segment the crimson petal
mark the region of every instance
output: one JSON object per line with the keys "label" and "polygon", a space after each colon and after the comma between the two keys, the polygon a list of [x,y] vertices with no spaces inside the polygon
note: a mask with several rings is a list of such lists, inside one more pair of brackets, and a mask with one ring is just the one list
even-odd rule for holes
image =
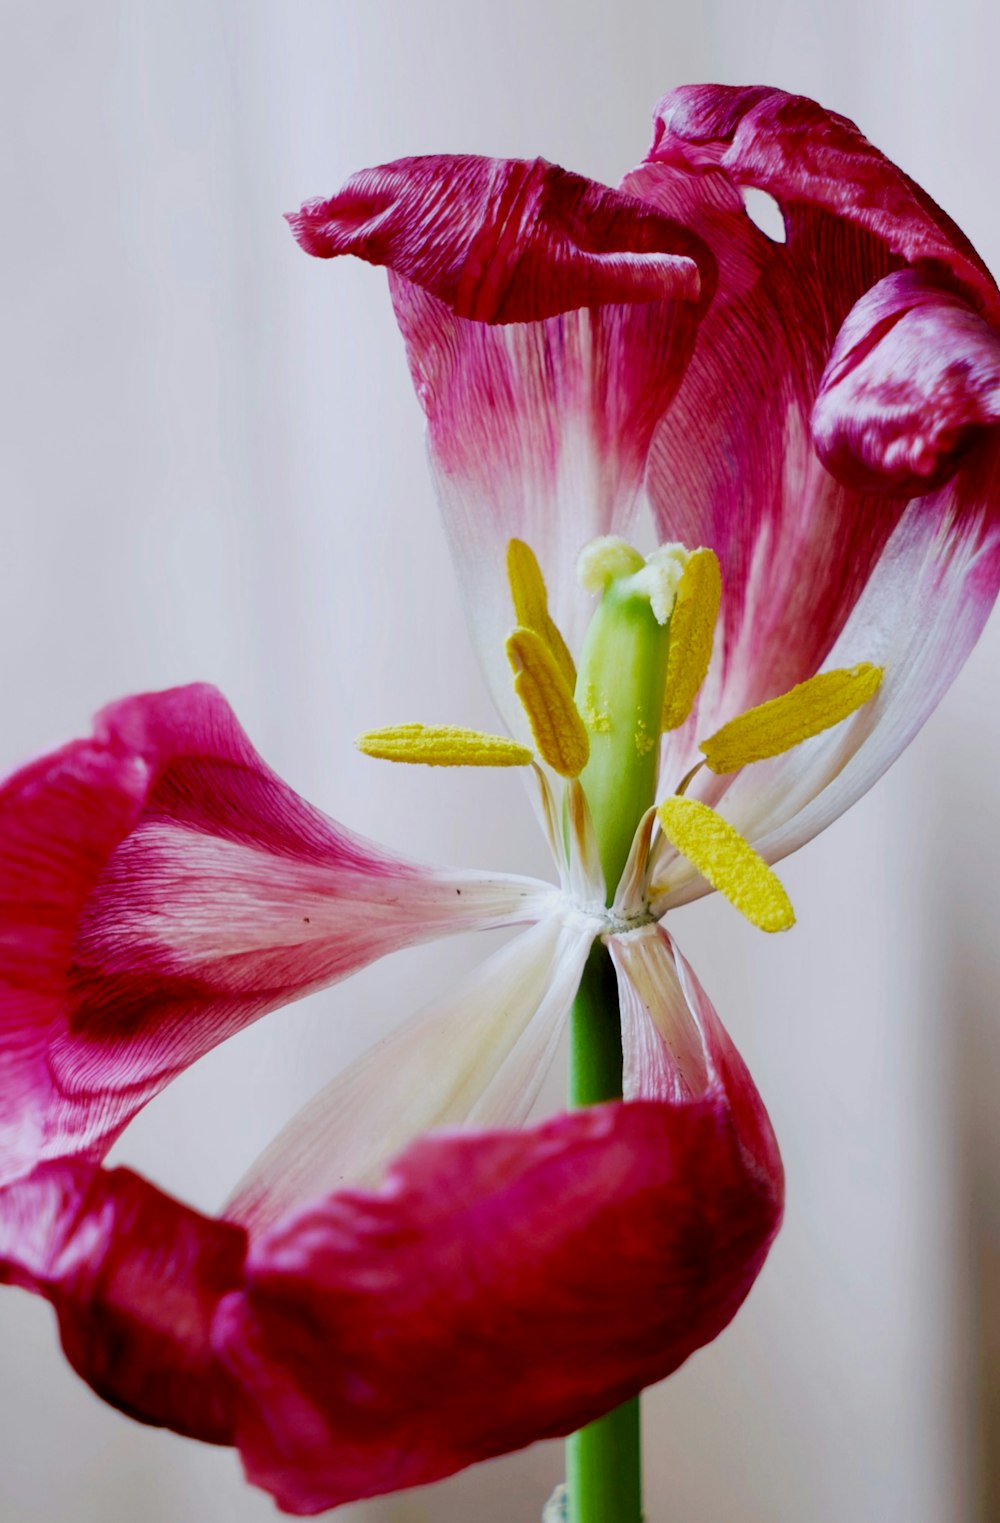
{"label": "crimson petal", "polygon": [[863,490],[895,490],[906,496],[922,496],[953,474],[959,458],[1000,416],[1000,338],[964,297],[919,271],[907,270],[890,274],[861,298],[843,324],[822,378],[812,418],[813,436],[823,462],[838,478]]}
{"label": "crimson petal", "polygon": [[94,741],[76,743],[18,773],[0,792],[0,890],[6,928],[0,950],[0,1181],[24,1172],[45,1157],[104,1152],[137,1109],[178,1071],[256,1017],[399,947],[453,931],[534,918],[531,901],[551,893],[549,884],[420,867],[348,832],[299,798],[258,757],[220,693],[198,686],[124,700],[99,716]]}
{"label": "crimson petal", "polygon": [[[968,241],[932,201],[841,116],[777,90],[698,86],[674,92],[659,103],[650,157],[624,183],[669,214],[686,217],[717,253],[721,283],[676,398],[652,442],[647,481],[660,536],[713,546],[722,564],[724,594],[715,662],[691,721],[668,742],[667,777],[681,777],[697,756],[694,742],[740,711],[789,689],[860,642],[864,660],[889,660],[879,713],[885,729],[837,797],[838,814],[891,762],[915,729],[899,708],[922,722],[971,648],[997,592],[995,453],[990,386],[996,358],[990,321],[1000,315],[997,289]],[[916,536],[943,567],[969,565],[975,578],[974,617],[958,599],[938,598],[920,609],[931,635],[921,646],[911,638],[912,610],[892,592],[909,569]],[[692,791],[718,805],[773,854],[788,811],[754,808],[754,789],[766,783],[761,779],[698,779]],[[786,242],[772,242],[752,224],[741,202],[748,186],[774,195],[784,215]],[[930,325],[946,349],[914,358],[912,340]],[[791,801],[800,757],[792,753],[780,781]],[[816,808],[811,828],[785,834],[798,845],[832,813]],[[868,739],[868,715],[850,728],[855,747]],[[912,520],[925,509],[932,521],[923,537]],[[892,370],[905,358],[894,409]],[[800,790],[802,808],[813,802],[814,788]],[[925,493],[908,510],[903,493]],[[777,786],[777,763],[765,775]]]}
{"label": "crimson petal", "polygon": [[694,243],[657,211],[628,196],[542,160],[493,159],[467,155],[412,157],[356,173],[333,198],[310,201],[287,219],[301,247],[318,258],[352,254],[374,264],[387,266],[444,301],[455,315],[486,323],[538,321],[580,307],[672,297],[695,301],[700,289],[699,269],[687,252]]}
{"label": "crimson petal", "polygon": [[390,268],[393,299],[418,394],[428,418],[432,465],[473,636],[496,703],[513,730],[524,726],[503,649],[512,616],[504,570],[507,541],[516,536],[532,544],[548,584],[552,614],[577,649],[591,608],[574,581],[575,555],[588,540],[605,533],[628,534],[635,518],[649,443],[683,373],[716,278],[713,258],[700,238],[643,202],[546,163],[456,156],[407,159],[357,175],[329,201],[311,203],[290,221],[303,247],[322,256],[349,253]]}
{"label": "crimson petal", "polygon": [[127,1170],[105,1171],[80,1159],[41,1166],[32,1174],[0,1190],[0,1283],[16,1284],[48,1298],[57,1312],[64,1351],[73,1368],[107,1401],[136,1419],[215,1443],[233,1442],[227,1383],[213,1356],[209,1332],[220,1298],[240,1284],[246,1239],[243,1230],[229,1223],[207,1219],[166,1196]]}
{"label": "crimson petal", "polygon": [[341,1193],[304,1208],[251,1244],[245,1288],[222,1301],[216,1322],[216,1345],[233,1378],[237,1439],[250,1479],[269,1490],[288,1511],[311,1513],[354,1499],[428,1482],[481,1459],[576,1429],[670,1372],[727,1324],[750,1289],[781,1221],[781,1166],[762,1106],[744,1069],[724,1065],[696,1100],[604,1105],[557,1119],[524,1133],[442,1134],[418,1142],[394,1164],[379,1194]]}

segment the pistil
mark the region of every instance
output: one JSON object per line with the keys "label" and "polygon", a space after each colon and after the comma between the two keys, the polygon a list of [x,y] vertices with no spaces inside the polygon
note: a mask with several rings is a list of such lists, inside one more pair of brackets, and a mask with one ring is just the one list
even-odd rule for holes
{"label": "pistil", "polygon": [[579,777],[592,813],[610,904],[627,861],[637,826],[655,800],[659,766],[659,746],[670,645],[670,618],[687,555],[680,546],[665,546],[646,561],[622,541],[603,540],[585,548],[578,568],[583,586],[602,594],[586,634],[580,659],[575,697],[590,743],[590,758]]}

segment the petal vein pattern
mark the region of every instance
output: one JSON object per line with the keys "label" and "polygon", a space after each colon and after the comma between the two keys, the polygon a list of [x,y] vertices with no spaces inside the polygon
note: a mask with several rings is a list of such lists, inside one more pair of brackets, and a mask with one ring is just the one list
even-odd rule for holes
{"label": "petal vein pattern", "polygon": [[298,1115],[257,1161],[224,1210],[227,1217],[258,1232],[288,1210],[330,1190],[350,1185],[375,1186],[389,1161],[425,1131],[440,1127],[471,1126],[486,1129],[519,1125],[526,1120],[553,1056],[599,923],[575,915],[568,920],[552,916],[516,938],[438,1000],[433,1001],[339,1076]]}
{"label": "petal vein pattern", "polygon": [[0,791],[0,894],[6,931],[0,946],[0,1180],[22,1172],[41,1159],[76,1152],[101,1155],[140,1106],[178,1071],[253,1019],[398,947],[463,929],[536,920],[551,900],[552,886],[529,880],[420,867],[352,835],[297,797],[256,755],[222,697],[210,688],[196,687],[127,700],[101,715],[93,741],[76,743],[16,774]]}

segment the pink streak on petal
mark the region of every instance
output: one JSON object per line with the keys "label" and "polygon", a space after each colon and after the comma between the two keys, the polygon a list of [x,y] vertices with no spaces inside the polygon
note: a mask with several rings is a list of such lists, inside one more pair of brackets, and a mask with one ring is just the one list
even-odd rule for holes
{"label": "pink streak on petal", "polygon": [[95,741],[68,748],[14,778],[0,798],[0,881],[14,905],[0,969],[4,1101],[0,1102],[0,1178],[10,1178],[41,1159],[76,1152],[102,1154],[139,1107],[178,1071],[256,1017],[399,947],[459,929],[531,919],[533,899],[550,892],[547,885],[420,867],[351,834],[297,797],[257,756],[222,696],[207,687],[193,687],[126,700],[100,715]]}
{"label": "pink streak on petal", "polygon": [[440,1135],[417,1144],[397,1162],[378,1195],[337,1194],[289,1217],[252,1246],[245,1292],[225,1299],[215,1324],[216,1347],[237,1389],[237,1439],[250,1479],[271,1491],[286,1510],[310,1514],[349,1500],[428,1482],[478,1460],[574,1429],[671,1371],[726,1325],[749,1290],[781,1220],[782,1179],[773,1142],[761,1149],[762,1106],[739,1061],[730,1063],[701,1098],[683,1103],[641,1102],[594,1107],[519,1134]]}
{"label": "pink streak on petal", "polygon": [[527,540],[537,555],[548,587],[551,611],[574,649],[579,650],[592,602],[576,586],[576,555],[591,538],[606,534],[630,535],[637,517],[646,458],[654,430],[676,391],[695,340],[698,312],[691,304],[669,301],[575,311],[537,323],[491,327],[455,316],[442,301],[394,275],[390,283],[416,389],[428,418],[432,468],[472,633],[496,703],[512,728],[523,723],[503,649],[513,616],[505,574],[506,543],[512,536]]}
{"label": "pink streak on petal", "polygon": [[[929,199],[842,119],[780,92],[692,86],[661,102],[650,159],[626,180],[628,189],[690,222],[717,254],[721,283],[677,397],[652,443],[647,483],[661,536],[715,547],[723,567],[723,611],[712,670],[690,723],[666,744],[665,777],[671,787],[696,757],[695,741],[744,708],[774,696],[828,664],[869,585],[891,591],[903,569],[895,560],[913,535],[893,536],[906,507],[899,490],[931,490],[977,447],[972,432],[992,420],[995,341],[979,317],[941,284],[957,277],[983,310],[996,311],[996,291],[967,241]],[[958,670],[945,646],[950,619],[963,657],[995,591],[988,554],[980,563],[972,620],[948,597],[921,614],[935,621],[941,653],[938,670],[921,658],[901,687],[922,719],[943,690],[939,674]],[[940,528],[935,506],[930,536],[938,554],[957,569],[965,564],[964,546],[991,538],[991,469],[985,459],[962,474]],[[692,790],[752,830],[769,814],[779,774],[793,796],[809,797],[795,786],[797,753],[735,782],[701,777]],[[879,649],[910,650],[909,608],[882,593],[865,603],[866,661]],[[772,243],[751,224],[740,203],[741,185],[766,189],[783,204],[788,242]],[[829,752],[850,736],[855,750],[867,734],[867,710],[842,733],[806,750]],[[887,766],[905,726],[897,719],[877,752]],[[697,890],[680,867],[676,891],[684,898]],[[921,274],[898,270],[903,257],[921,261]],[[934,350],[913,341],[936,325]],[[935,319],[929,292],[941,292]],[[837,476],[821,465],[816,444]]]}
{"label": "pink streak on petal", "polygon": [[177,1203],[125,1169],[107,1172],[80,1160],[40,1166],[39,1170],[0,1191],[0,1283],[16,1284],[47,1298],[56,1309],[64,1351],[76,1371],[108,1402],[139,1420],[215,1443],[233,1442],[227,1382],[214,1359],[210,1339],[211,1323],[221,1298],[241,1283],[246,1234],[233,1225],[207,1219]]}
{"label": "pink streak on petal", "polygon": [[304,247],[325,255],[349,252],[388,266],[396,313],[406,339],[411,372],[428,419],[432,462],[473,635],[495,699],[512,730],[524,727],[502,648],[512,619],[504,567],[507,542],[513,535],[527,540],[538,555],[549,588],[552,611],[573,647],[578,647],[590,606],[575,584],[575,557],[589,538],[630,533],[652,432],[677,387],[715,281],[714,260],[701,239],[643,202],[539,161],[488,160],[465,156],[406,160],[358,175],[332,201],[312,203],[291,222]]}
{"label": "pink streak on petal", "polygon": [[25,767],[0,787],[0,1140],[0,1181],[30,1167],[44,1152],[49,1140],[49,1107],[55,1102],[47,1054],[53,1035],[65,1026],[69,996],[68,973],[77,925],[87,899],[111,852],[137,819],[148,783],[148,770],[142,758],[108,751],[100,742],[79,741]]}
{"label": "pink streak on petal", "polygon": [[696,301],[700,290],[699,268],[690,252],[694,244],[684,231],[639,201],[541,160],[489,159],[469,155],[413,157],[357,173],[332,199],[311,201],[287,219],[305,251],[326,258],[350,253],[374,264],[387,266],[444,301],[455,314],[482,323],[535,322],[576,308],[666,298]]}
{"label": "pink streak on petal", "polygon": [[753,186],[772,194],[786,212],[790,242],[794,240],[796,219],[803,210],[828,213],[883,242],[891,253],[908,263],[931,261],[945,265],[968,290],[985,314],[1000,322],[1000,294],[990,273],[965,235],[923,190],[869,142],[851,121],[809,99],[772,88],[693,85],[675,89],[662,98],[654,113],[654,137],[647,159],[696,173],[721,169],[738,186]]}
{"label": "pink streak on petal", "polygon": [[959,454],[1000,417],[1000,337],[963,298],[922,273],[907,269],[888,276],[860,299],[844,323],[823,376],[812,418],[813,436],[824,464],[841,480],[864,491],[894,490],[905,496],[923,494],[953,475]]}
{"label": "pink streak on petal", "polygon": [[678,1105],[724,1095],[734,1117],[747,1167],[769,1181],[780,1198],[783,1182],[783,1171],[778,1146],[767,1113],[746,1068],[712,1004],[672,937],[660,923],[606,939],[616,972],[621,1013],[625,1100],[664,1100]]}
{"label": "pink streak on petal", "polygon": [[[702,791],[697,781],[690,792],[711,799],[772,863],[798,849],[862,797],[911,741],[950,686],[979,637],[1000,588],[1000,442],[993,436],[964,455],[956,475],[934,494],[911,501],[825,664],[834,669],[867,660],[883,665],[886,671],[878,695],[848,720],[774,760],[755,765]],[[656,903],[658,913],[690,900],[706,890],[683,865],[665,855],[652,868],[656,882],[667,880],[671,891]]]}

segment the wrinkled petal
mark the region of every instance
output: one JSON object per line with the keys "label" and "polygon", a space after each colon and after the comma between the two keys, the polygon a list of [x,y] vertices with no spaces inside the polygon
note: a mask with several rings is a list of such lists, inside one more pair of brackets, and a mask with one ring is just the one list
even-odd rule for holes
{"label": "wrinkled petal", "polygon": [[241,1284],[246,1234],[234,1225],[205,1218],[168,1197],[127,1170],[104,1171],[80,1159],[47,1165],[0,1191],[0,1283],[16,1284],[47,1298],[56,1310],[64,1350],[70,1363],[101,1397],[134,1418],[211,1442],[233,1442],[227,1380],[213,1358],[209,1332],[220,1298]]}
{"label": "wrinkled petal", "polygon": [[405,160],[355,177],[338,197],[306,207],[293,224],[303,246],[324,254],[350,252],[389,267],[393,297],[418,395],[427,414],[432,464],[473,634],[497,704],[512,729],[525,733],[502,647],[513,617],[504,568],[507,542],[515,536],[532,545],[548,585],[551,612],[573,648],[578,648],[589,606],[574,579],[575,555],[589,539],[605,533],[627,534],[634,520],[649,440],[680,379],[715,278],[711,255],[695,236],[639,201],[546,164],[460,157]]}
{"label": "wrinkled petal", "polygon": [[[702,773],[689,791],[722,798],[718,809],[749,839],[768,862],[777,862],[827,827],[868,790],[911,741],[952,683],[978,638],[995,601],[1000,580],[1000,527],[994,507],[1000,499],[1000,448],[994,443],[966,458],[955,477],[936,494],[911,502],[825,664],[832,669],[870,658],[885,669],[878,694],[843,723],[776,758],[744,769],[722,792],[715,778],[700,788]],[[651,867],[651,879],[667,888],[654,902],[657,914],[701,895],[707,888],[662,841]]]}
{"label": "wrinkled petal", "polygon": [[623,1091],[626,1100],[664,1100],[678,1105],[725,1095],[748,1170],[769,1181],[779,1208],[783,1197],[783,1170],[777,1143],[763,1103],[742,1060],[698,979],[661,923],[606,938],[617,976],[623,1048]]}
{"label": "wrinkled petal", "polygon": [[1000,417],[1000,338],[967,301],[923,274],[908,269],[889,276],[861,298],[844,323],[822,379],[812,419],[813,435],[822,461],[840,479],[863,490],[896,490],[903,495],[922,495],[953,474],[960,454]]}
{"label": "wrinkled petal", "polygon": [[[686,217],[717,255],[721,281],[681,387],[652,444],[647,482],[660,536],[715,548],[722,566],[723,599],[713,665],[691,720],[665,742],[664,786],[674,788],[697,758],[696,741],[744,710],[786,691],[815,672],[856,661],[887,661],[886,683],[877,700],[827,736],[728,780],[699,775],[689,791],[722,811],[771,861],[812,834],[869,786],[925,718],[967,655],[997,591],[995,445],[980,425],[992,421],[994,338],[974,309],[996,315],[996,288],[969,244],[932,202],[842,118],[782,92],[705,86],[675,91],[659,104],[650,157],[624,184],[671,215]],[[784,215],[786,242],[771,242],[751,223],[741,201],[747,186],[775,196]],[[788,802],[810,805],[817,785],[834,782],[863,743],[867,756],[800,828],[788,825]],[[669,873],[671,891],[658,910],[704,890],[661,844],[653,866]],[[920,504],[908,509],[900,488],[913,490],[923,469]],[[921,262],[920,274],[898,270],[903,259]],[[875,723],[885,724],[885,735],[868,738]]]}
{"label": "wrinkled petal", "polygon": [[0,793],[0,893],[7,921],[0,947],[0,1178],[10,1178],[47,1156],[106,1150],[132,1114],[174,1074],[256,1017],[399,947],[457,930],[536,918],[551,894],[550,886],[512,878],[445,872],[409,863],[348,832],[297,797],[257,756],[221,695],[204,686],[124,700],[99,716],[93,741],[70,746],[15,775]]}
{"label": "wrinkled petal", "polygon": [[678,232],[661,215],[616,191],[544,161],[439,155],[408,158],[356,173],[333,198],[310,201],[288,219],[299,244],[310,254],[327,258],[348,253],[393,270],[442,299],[456,315],[489,324],[536,321],[577,308],[672,297],[694,301],[700,292],[698,266],[678,244]]}
{"label": "wrinkled petal", "polygon": [[989,271],[964,234],[926,192],[874,147],[851,121],[809,99],[769,87],[692,85],[676,88],[661,99],[654,113],[654,136],[648,159],[698,174],[720,171],[735,185],[755,187],[773,196],[785,212],[786,221],[817,212],[828,213],[859,233],[875,236],[897,258],[910,264],[931,261],[947,267],[970,292],[985,313],[1000,321],[1000,295]]}
{"label": "wrinkled petal", "polygon": [[291,1208],[344,1185],[375,1186],[390,1160],[424,1132],[439,1126],[470,1125],[485,1128],[519,1125],[526,1119],[553,1057],[597,927],[577,916],[568,921],[550,917],[509,943],[441,998],[433,1001],[334,1080],[289,1125],[254,1164],[226,1208],[226,1215],[258,1233]]}
{"label": "wrinkled petal", "polygon": [[743,1072],[732,1095],[718,1079],[696,1101],[601,1105],[520,1133],[446,1134],[420,1141],[395,1164],[378,1194],[341,1193],[293,1214],[255,1242],[248,1257],[246,1288],[223,1301],[214,1326],[217,1351],[234,1378],[237,1439],[248,1475],[290,1512],[313,1513],[346,1501],[431,1481],[481,1459],[575,1429],[667,1374],[729,1322],[759,1271],[782,1214],[780,1166],[769,1149],[761,1167],[757,1121],[763,1113]]}

